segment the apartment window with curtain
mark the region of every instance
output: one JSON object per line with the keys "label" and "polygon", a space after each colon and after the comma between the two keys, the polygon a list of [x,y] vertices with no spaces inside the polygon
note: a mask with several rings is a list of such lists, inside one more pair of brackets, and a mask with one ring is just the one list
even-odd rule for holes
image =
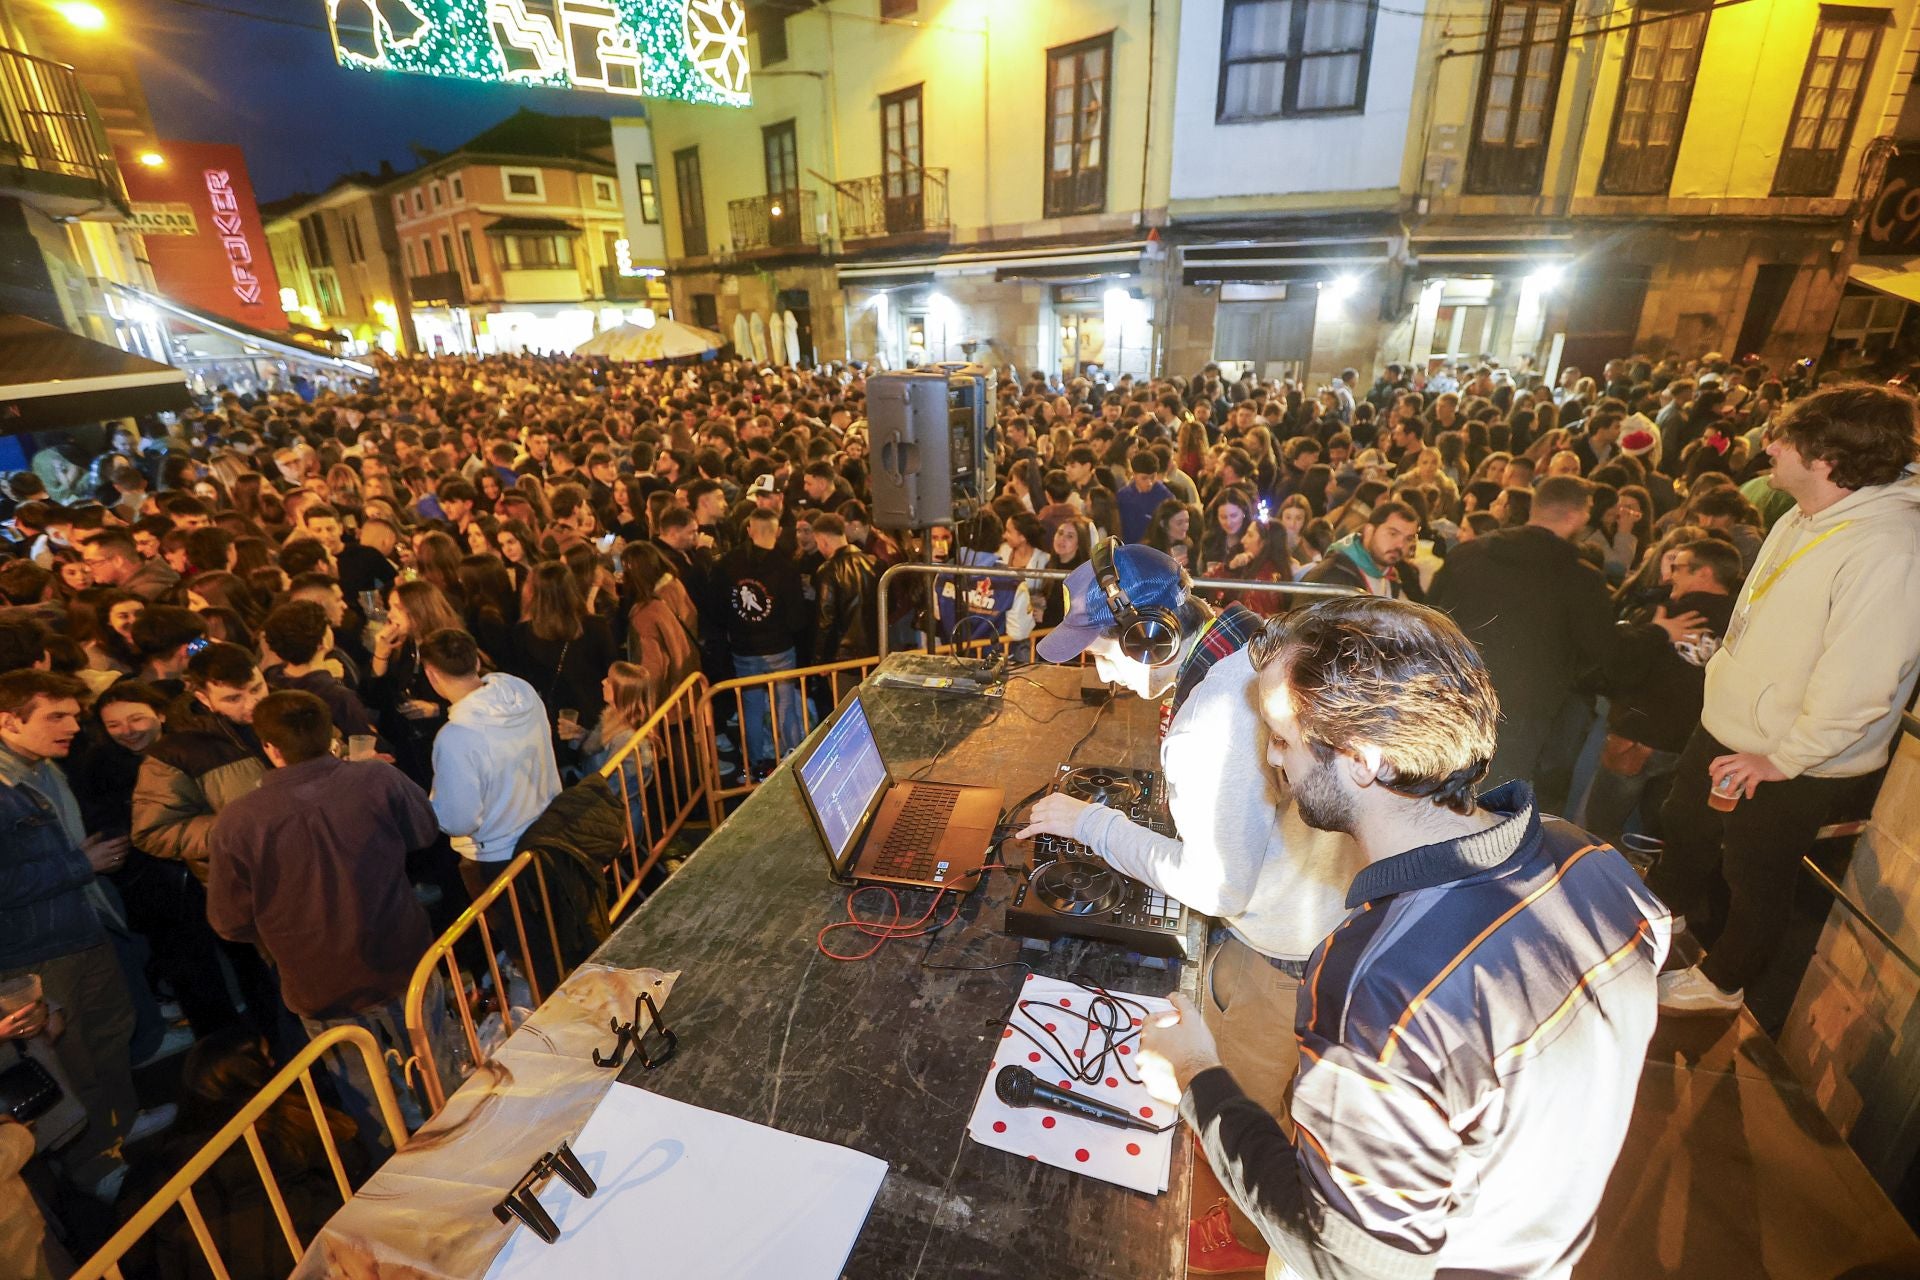
{"label": "apartment window with curtain", "polygon": [[700,161],[697,146],[674,152],[677,203],[683,242],[682,251],[687,257],[705,257],[709,251]]}
{"label": "apartment window with curtain", "polygon": [[1771,190],[1775,195],[1834,196],[1883,27],[1891,15],[1888,10],[1823,4]]}
{"label": "apartment window with curtain", "polygon": [[1675,9],[1672,0],[1640,5],[1629,40],[1607,153],[1598,184],[1601,195],[1665,195],[1670,186],[1707,31],[1709,14],[1701,10]]}
{"label": "apartment window with curtain", "polygon": [[1571,5],[1565,0],[1496,0],[1485,50],[1471,146],[1466,169],[1466,191],[1475,194],[1537,194],[1542,182],[1568,40]]}
{"label": "apartment window with curtain", "polygon": [[637,164],[636,169],[636,181],[640,215],[643,222],[649,224],[658,223],[660,219],[655,170],[653,164]]}
{"label": "apartment window with curtain", "polygon": [[545,270],[568,268],[574,266],[574,250],[571,238],[563,235],[509,235],[501,238],[506,266],[510,269]]}
{"label": "apartment window with curtain", "polygon": [[1216,117],[1224,123],[1363,110],[1368,66],[1377,7],[1376,0],[1226,0]]}
{"label": "apartment window with curtain", "polygon": [[1103,212],[1106,204],[1111,56],[1111,34],[1049,50],[1046,110],[1046,164],[1043,204],[1046,217]]}

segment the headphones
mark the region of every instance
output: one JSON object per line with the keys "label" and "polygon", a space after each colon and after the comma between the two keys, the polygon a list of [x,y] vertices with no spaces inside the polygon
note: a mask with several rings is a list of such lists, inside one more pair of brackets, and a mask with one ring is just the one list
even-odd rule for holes
{"label": "headphones", "polygon": [[1178,652],[1181,640],[1179,619],[1171,609],[1156,605],[1142,609],[1135,606],[1119,582],[1115,562],[1115,553],[1119,545],[1118,539],[1108,538],[1093,549],[1091,560],[1095,577],[1118,627],[1117,644],[1125,657],[1148,666],[1160,666],[1172,660]]}

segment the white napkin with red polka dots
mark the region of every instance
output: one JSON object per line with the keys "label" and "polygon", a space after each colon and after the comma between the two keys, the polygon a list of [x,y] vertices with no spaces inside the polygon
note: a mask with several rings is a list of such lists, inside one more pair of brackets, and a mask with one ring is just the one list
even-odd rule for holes
{"label": "white napkin with red polka dots", "polygon": [[[1065,981],[1028,974],[1001,1037],[969,1123],[969,1135],[978,1143],[1156,1196],[1167,1188],[1175,1130],[1158,1133],[1124,1129],[1041,1107],[1013,1108],[999,1101],[993,1081],[1002,1066],[1013,1064],[1029,1069],[1043,1081],[1119,1107],[1155,1126],[1176,1124],[1177,1111],[1151,1097],[1140,1082],[1137,1059],[1142,1018],[1173,1007],[1164,999],[1111,990],[1112,1004],[1103,1003],[1099,992]],[[1089,1026],[1089,1017],[1119,1028],[1114,1034]]]}

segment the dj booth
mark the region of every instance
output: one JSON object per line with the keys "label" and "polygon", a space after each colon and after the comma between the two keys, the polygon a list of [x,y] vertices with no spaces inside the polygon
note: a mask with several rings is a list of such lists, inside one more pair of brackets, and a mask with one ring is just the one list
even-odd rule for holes
{"label": "dj booth", "polygon": [[[890,1167],[843,1274],[855,1280],[1042,1275],[1057,1279],[1184,1276],[1192,1145],[1176,1132],[1166,1191],[1153,1197],[974,1142],[967,1125],[1027,970],[1145,996],[1195,990],[1203,941],[1198,918],[1138,920],[1142,937],[1177,935],[1182,959],[1154,959],[1112,943],[1067,938],[1036,946],[1007,931],[1006,915],[1023,877],[990,871],[965,896],[952,923],[924,937],[889,940],[865,960],[836,961],[821,953],[820,930],[847,917],[848,887],[833,882],[822,841],[791,765],[775,772],[599,950],[600,962],[680,972],[667,1016],[679,1040],[674,1059],[654,1070],[627,1067],[621,1079],[667,1097],[878,1156]],[[1080,669],[1039,667],[1020,672],[1000,697],[864,683],[858,697],[891,777],[999,788],[1009,804],[1057,783],[1062,763],[1106,767],[1112,787],[1119,771],[1157,768],[1158,706],[1125,695],[1100,706],[1082,701]],[[1060,883],[1059,892],[1082,908],[1113,906],[1107,886]],[[827,946],[858,955],[876,940],[846,928],[828,936]],[[931,890],[898,890],[907,921],[925,911]],[[869,890],[858,903],[864,915],[890,915],[884,894]],[[1031,845],[1008,841],[1004,857],[1032,866]],[[752,1190],[741,1187],[740,1214],[753,1213]],[[1018,911],[1032,915],[1040,901],[1030,893]],[[895,654],[881,675],[911,659]]]}

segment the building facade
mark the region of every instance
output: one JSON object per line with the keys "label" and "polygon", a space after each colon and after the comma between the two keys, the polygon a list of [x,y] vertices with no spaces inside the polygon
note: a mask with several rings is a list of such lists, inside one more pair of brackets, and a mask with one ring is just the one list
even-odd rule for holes
{"label": "building facade", "polygon": [[624,242],[616,242],[616,269],[628,291],[644,291],[643,306],[628,308],[628,321],[650,324],[646,316],[665,317],[672,308],[666,284],[666,246],[662,221],[659,178],[649,121],[643,117],[617,117],[611,121],[613,146],[625,228]]}
{"label": "building facade", "polygon": [[343,347],[354,355],[378,349],[391,353],[415,350],[411,325],[401,323],[399,306],[407,298],[393,205],[379,190],[380,180],[367,174],[342,178],[320,195],[282,200],[267,210],[265,230],[280,282],[282,304],[288,314],[313,329],[340,335]]}
{"label": "building facade", "polygon": [[1166,217],[1165,170],[1175,42],[1171,7],[1140,0],[1083,0],[1041,5],[889,0],[838,0],[802,9],[772,5],[751,9],[754,103],[743,110],[658,103],[650,111],[672,298],[678,318],[723,332],[742,350],[771,361],[876,360],[889,367],[972,358],[1018,369],[1146,371],[1156,364],[1158,227]]}
{"label": "building facade", "polygon": [[568,352],[601,330],[623,322],[627,309],[646,303],[645,281],[620,274],[618,245],[627,236],[608,120],[546,116],[525,109],[449,153],[379,188],[391,211],[415,338],[421,352]]}

